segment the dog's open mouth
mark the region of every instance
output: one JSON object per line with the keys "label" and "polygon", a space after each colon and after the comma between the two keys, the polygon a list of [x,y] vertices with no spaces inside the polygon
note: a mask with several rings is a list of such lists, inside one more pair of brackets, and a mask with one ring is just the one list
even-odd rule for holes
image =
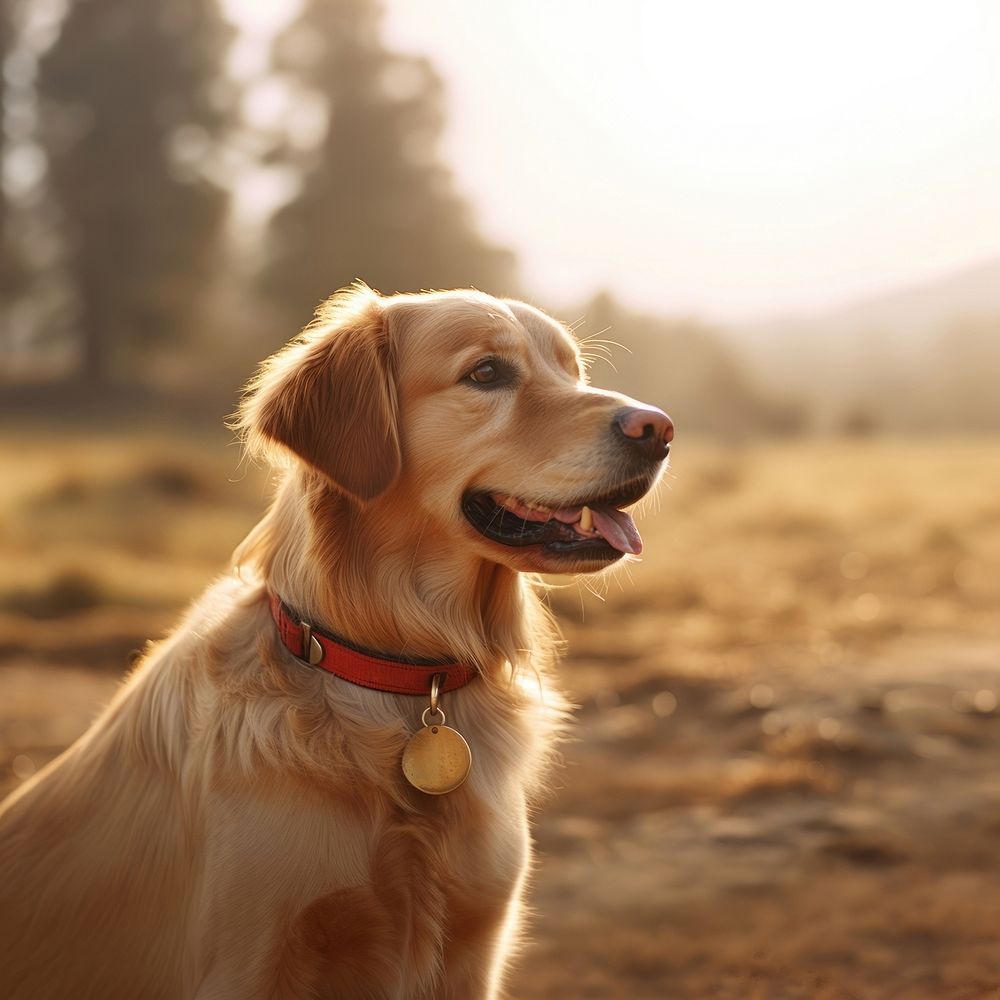
{"label": "dog's open mouth", "polygon": [[499,492],[470,491],[463,497],[462,508],[466,518],[478,532],[494,542],[515,547],[542,545],[552,554],[581,555],[597,558],[616,559],[625,554],[640,554],[642,541],[633,519],[623,508],[636,502],[648,490],[648,482],[630,484],[608,495],[560,506],[545,506]]}

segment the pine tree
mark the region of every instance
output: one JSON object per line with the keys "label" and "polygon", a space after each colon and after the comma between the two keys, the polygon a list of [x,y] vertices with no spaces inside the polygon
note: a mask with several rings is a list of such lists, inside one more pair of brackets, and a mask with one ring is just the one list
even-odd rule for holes
{"label": "pine tree", "polygon": [[50,186],[64,229],[68,275],[78,303],[82,379],[93,385],[105,384],[126,373],[134,378],[145,349],[182,338],[194,324],[217,257],[227,203],[226,193],[205,178],[204,165],[229,122],[233,96],[222,89],[218,65],[232,33],[212,0],[72,0],[58,39],[42,61],[38,83]]}
{"label": "pine tree", "polygon": [[[20,268],[14,255],[9,229],[8,193],[0,182],[0,330],[3,325],[3,313],[10,297],[17,286]],[[0,0],[0,165],[3,164],[7,146],[7,87],[2,72],[4,63],[12,48],[14,31],[12,5],[10,0]]]}
{"label": "pine tree", "polygon": [[383,292],[475,285],[498,294],[516,294],[514,255],[486,241],[476,229],[469,206],[456,194],[450,174],[437,159],[436,148],[443,125],[443,90],[441,81],[428,60],[392,53],[384,47],[379,34],[381,11],[376,0],[308,0],[301,16],[275,41],[274,67],[322,100],[327,108],[326,128],[315,148],[304,152],[285,149],[283,159],[301,172],[301,190],[271,220],[262,285],[268,294],[299,319],[334,290],[360,277]]}

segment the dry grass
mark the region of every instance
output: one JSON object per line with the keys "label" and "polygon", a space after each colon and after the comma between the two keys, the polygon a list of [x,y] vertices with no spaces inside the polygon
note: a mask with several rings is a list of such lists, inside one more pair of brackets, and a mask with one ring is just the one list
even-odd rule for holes
{"label": "dry grass", "polygon": [[676,470],[655,503],[661,511],[644,526],[647,555],[642,563],[598,586],[607,603],[579,599],[577,586],[556,593],[555,603],[564,619],[588,625],[587,651],[598,640],[593,631],[608,615],[630,627],[613,631],[607,643],[619,653],[646,660],[655,649],[672,671],[728,676],[767,661],[804,669],[835,667],[895,637],[955,633],[1000,636],[1000,493],[991,484],[1000,483],[1000,449],[990,440],[927,443],[826,441],[728,450],[701,441],[675,451]]}
{"label": "dry grass", "polygon": [[225,567],[234,545],[259,516],[268,498],[264,474],[241,465],[239,452],[220,436],[202,441],[186,442],[155,434],[118,437],[33,436],[6,436],[0,451],[0,553],[0,653],[29,655],[42,649],[48,658],[121,670],[123,652],[168,629],[179,610]]}
{"label": "dry grass", "polygon": [[[733,998],[739,1000],[1000,997],[1000,789],[993,774],[1000,745],[1000,616],[1000,449],[995,441],[820,441],[733,447],[681,440],[671,476],[643,524],[645,559],[610,577],[551,591],[570,646],[563,677],[581,707],[558,790],[537,819],[541,863],[534,898],[539,917],[512,989],[517,997]],[[6,434],[0,452],[0,788],[11,787],[74,738],[115,684],[132,651],[167,629],[183,604],[223,567],[233,546],[264,509],[267,481],[220,438],[183,442],[166,435],[88,437]]]}

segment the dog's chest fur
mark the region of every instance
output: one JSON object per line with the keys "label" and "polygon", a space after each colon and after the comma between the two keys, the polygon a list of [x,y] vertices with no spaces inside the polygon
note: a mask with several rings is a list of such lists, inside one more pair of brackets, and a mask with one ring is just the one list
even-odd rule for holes
{"label": "dog's chest fur", "polygon": [[486,967],[481,956],[497,949],[527,859],[527,844],[520,831],[496,829],[496,817],[471,816],[465,824],[457,824],[453,815],[434,815],[386,822],[372,840],[374,847],[369,877],[360,885],[338,888],[314,897],[292,920],[278,964],[278,977],[311,970],[309,986],[319,996],[334,998],[377,982],[387,996],[432,996],[443,982],[467,982],[472,971]]}

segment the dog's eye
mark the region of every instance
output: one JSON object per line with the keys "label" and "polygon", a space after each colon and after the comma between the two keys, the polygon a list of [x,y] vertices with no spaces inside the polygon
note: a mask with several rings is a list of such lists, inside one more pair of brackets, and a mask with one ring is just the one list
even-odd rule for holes
{"label": "dog's eye", "polygon": [[499,368],[494,361],[483,361],[469,374],[469,378],[473,381],[479,384],[489,384],[495,382],[500,376]]}
{"label": "dog's eye", "polygon": [[519,376],[519,371],[514,363],[495,357],[482,358],[461,380],[462,383],[486,390],[497,390],[512,387],[517,383]]}
{"label": "dog's eye", "polygon": [[488,358],[480,361],[468,374],[463,381],[469,382],[484,388],[500,388],[504,386],[508,386],[516,380],[517,373],[512,365],[500,359],[494,358]]}

